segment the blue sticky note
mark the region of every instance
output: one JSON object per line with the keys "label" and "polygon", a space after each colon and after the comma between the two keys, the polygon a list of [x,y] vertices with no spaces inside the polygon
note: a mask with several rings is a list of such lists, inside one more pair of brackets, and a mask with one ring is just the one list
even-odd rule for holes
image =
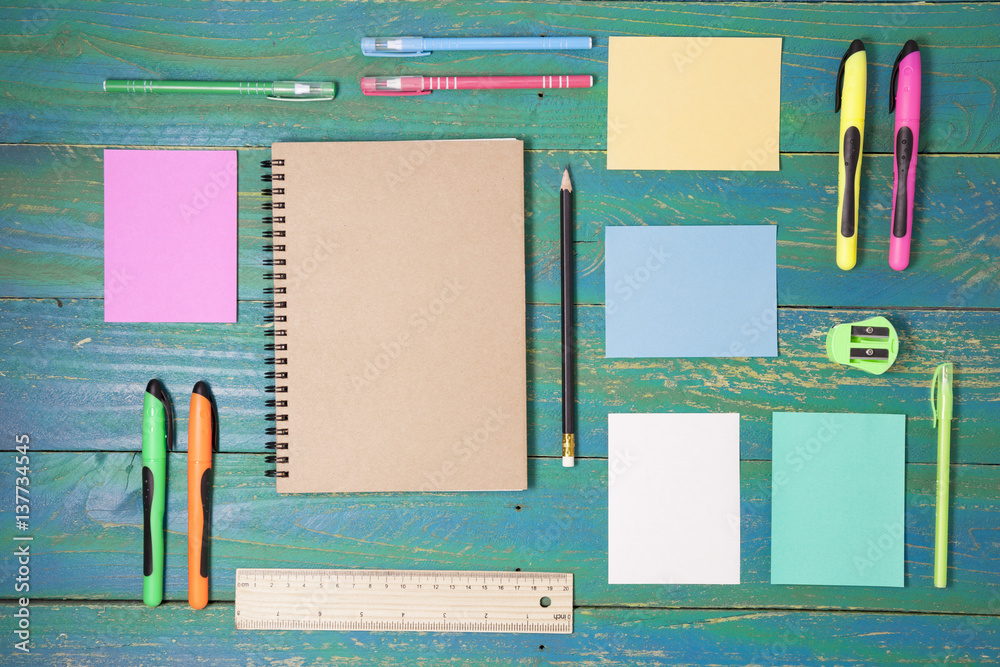
{"label": "blue sticky note", "polygon": [[771,584],[904,586],[905,508],[905,415],[814,413],[773,413]]}
{"label": "blue sticky note", "polygon": [[721,225],[717,226],[609,227],[605,230],[606,357],[756,357],[777,356],[776,235],[775,225],[735,226]]}

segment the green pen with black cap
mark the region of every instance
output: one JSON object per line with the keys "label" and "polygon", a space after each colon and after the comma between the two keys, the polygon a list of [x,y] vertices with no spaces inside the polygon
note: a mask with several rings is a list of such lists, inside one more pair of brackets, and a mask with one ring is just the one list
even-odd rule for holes
{"label": "green pen with black cap", "polygon": [[167,451],[172,449],[173,423],[170,401],[161,383],[156,378],[148,382],[144,396],[142,430],[142,491],[144,526],[143,531],[143,602],[153,608],[163,601],[164,561],[164,525]]}

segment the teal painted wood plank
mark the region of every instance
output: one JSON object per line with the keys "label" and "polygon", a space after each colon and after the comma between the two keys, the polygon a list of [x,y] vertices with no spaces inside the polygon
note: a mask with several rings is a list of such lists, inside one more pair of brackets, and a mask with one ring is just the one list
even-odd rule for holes
{"label": "teal painted wood plank", "polygon": [[[605,147],[608,37],[612,35],[673,35],[690,37],[695,55],[709,37],[782,36],[782,150],[830,152],[837,142],[832,96],[839,60],[851,39],[862,38],[869,48],[868,148],[878,152],[891,152],[892,120],[887,108],[890,68],[901,45],[910,37],[921,43],[925,66],[922,149],[931,152],[995,152],[1000,144],[1000,120],[994,112],[1000,80],[997,30],[1000,8],[996,3],[745,3],[445,2],[224,3],[173,2],[23,4],[5,9],[0,26],[0,62],[5,74],[0,85],[0,135],[13,142],[263,146],[277,140],[518,136],[537,149],[599,149]],[[104,78],[246,79],[317,78],[333,78],[342,86],[334,104],[307,105],[162,96],[157,98],[113,97],[100,91]],[[597,40],[591,52],[554,54],[437,54],[418,62],[365,58],[360,54],[359,39],[370,32],[437,35],[586,34]],[[363,75],[411,72],[443,75],[481,73],[567,72],[596,75],[596,86],[591,91],[436,93],[424,99],[366,99],[355,82]]]}
{"label": "teal painted wood plank", "polygon": [[[620,470],[630,462],[583,460],[572,470],[563,469],[558,460],[530,460],[527,492],[469,493],[276,495],[272,480],[263,477],[263,456],[224,454],[216,458],[211,551],[211,600],[232,600],[236,567],[308,568],[312,567],[562,571],[574,573],[576,606],[628,606],[725,609],[794,608],[985,614],[1000,614],[1000,527],[1000,491],[993,466],[953,466],[949,588],[932,587],[935,466],[908,464],[905,538],[887,530],[886,540],[905,539],[905,588],[770,586],[770,462],[741,463],[741,586],[659,585],[608,585],[607,580],[607,470]],[[31,510],[28,530],[16,534],[32,537],[32,596],[40,599],[141,600],[142,530],[140,460],[138,453],[36,453],[31,453]],[[186,458],[174,453],[168,463],[165,599],[185,602],[187,594]],[[881,556],[876,544],[858,556],[858,568]],[[10,558],[0,560],[0,572],[10,582],[17,564]],[[13,521],[0,525],[0,538],[12,545]],[[0,473],[5,488],[12,488],[13,465]]]}
{"label": "teal painted wood plank", "polygon": [[[888,267],[888,241],[893,179],[891,156],[866,156],[862,166],[858,264],[852,271],[842,271],[834,264],[837,199],[837,156],[782,155],[780,172],[754,173],[666,172],[623,172],[606,170],[604,152],[548,153],[545,160],[530,160],[531,230],[538,250],[534,253],[535,297],[547,303],[559,303],[559,231],[556,187],[565,163],[573,171],[576,238],[577,303],[599,304],[605,303],[604,229],[611,226],[660,225],[767,224],[777,225],[778,304],[794,306],[1000,308],[1000,246],[997,242],[1000,160],[997,156],[923,157],[919,160],[911,265],[900,273]],[[621,300],[629,291],[627,275],[612,277],[611,294]]]}
{"label": "teal painted wood plank", "polygon": [[[931,423],[928,384],[935,366],[946,359],[956,363],[956,413],[952,458],[957,463],[1000,464],[1000,444],[996,437],[996,397],[1000,388],[1000,329],[993,311],[905,310],[874,311],[784,308],[779,310],[779,357],[755,359],[605,359],[603,307],[578,307],[578,455],[603,458],[607,452],[607,416],[608,412],[716,411],[741,413],[742,459],[770,459],[772,411],[886,412],[908,414],[908,461],[926,463],[936,462],[936,433]],[[242,302],[237,325],[172,325],[104,324],[100,300],[0,300],[0,432],[28,432],[41,450],[137,450],[141,394],[150,377],[159,377],[181,407],[194,383],[202,378],[212,385],[220,409],[222,451],[259,452],[265,439],[263,309],[259,302]],[[561,439],[560,314],[558,306],[528,307],[528,450],[534,456],[558,456]],[[893,322],[901,335],[901,352],[893,368],[881,377],[870,376],[833,364],[825,357],[825,336],[832,324],[860,320],[881,312]],[[179,411],[176,428],[180,448],[186,444],[186,421]],[[0,449],[13,449],[13,443],[0,441]]]}
{"label": "teal painted wood plank", "polygon": [[[186,323],[158,324],[104,323],[102,300],[38,301],[1,300],[0,397],[0,423],[6,428],[31,434],[38,449],[101,450],[139,450],[137,419],[141,414],[141,396],[150,378],[157,377],[164,383],[174,402],[177,447],[187,448],[187,406],[192,388],[199,379],[209,383],[218,404],[220,424],[221,450],[261,452],[265,438],[265,342],[262,302],[240,302],[237,324],[214,325]],[[0,443],[1,448],[12,449],[12,443]]]}
{"label": "teal painted wood plank", "polygon": [[[809,612],[722,612],[677,610],[576,609],[572,635],[407,633],[269,632],[234,630],[232,603],[218,604],[197,611],[173,602],[152,610],[137,604],[69,604],[45,602],[32,605],[31,655],[14,655],[10,663],[67,664],[82,667],[129,667],[187,665],[205,662],[220,666],[267,665],[287,666],[300,665],[570,665],[621,667],[710,664],[721,666],[768,665],[828,665],[997,664],[1000,653],[1000,621],[995,617]],[[7,618],[16,608],[6,601],[0,607]]]}
{"label": "teal painted wood plank", "polygon": [[[0,146],[0,188],[4,193],[0,206],[0,290],[2,296],[101,297],[104,293],[103,240],[103,204],[104,200],[103,147],[18,145]],[[260,167],[258,162],[269,157],[269,151],[239,151],[238,266],[239,297],[243,299],[262,299],[264,285],[262,261],[263,255]],[[192,207],[198,193],[192,192]]]}
{"label": "teal painted wood plank", "polygon": [[[997,242],[1000,156],[937,156],[920,159],[912,264],[905,272],[894,272],[887,265],[888,224],[891,208],[891,157],[874,155],[863,162],[859,265],[851,272],[840,271],[833,261],[836,202],[836,156],[784,155],[780,172],[746,174],[694,172],[609,172],[602,152],[528,152],[526,158],[526,223],[528,300],[535,303],[559,303],[559,237],[557,190],[563,168],[568,164],[575,178],[577,302],[591,304],[604,302],[604,227],[626,225],[773,224],[778,226],[778,287],[780,304],[815,306],[1000,308],[1000,246]],[[0,295],[9,296],[70,298],[103,296],[103,147],[7,146],[0,147],[0,188],[8,194],[0,208]],[[240,149],[239,292],[241,299],[260,299],[263,292],[260,161],[270,156],[267,149]],[[612,291],[624,288],[615,281]]]}
{"label": "teal painted wood plank", "polygon": [[[101,146],[0,146],[0,297],[52,297],[41,300],[0,299],[0,429],[6,451],[17,431],[32,434],[33,636],[37,653],[13,661],[85,664],[363,664],[996,664],[1000,602],[996,417],[998,333],[997,156],[1000,116],[994,113],[1000,74],[1000,3],[883,4],[410,2],[216,3],[87,3],[72,1],[6,7],[0,14],[0,137],[9,142],[240,147],[240,322],[235,326],[109,325],[102,322]],[[274,140],[439,138],[512,135],[526,138],[528,282],[530,490],[514,494],[383,494],[278,498],[257,454],[262,439],[262,348],[258,162]],[[607,586],[607,471],[628,463],[585,457],[573,471],[559,467],[559,359],[555,183],[568,162],[577,182],[580,454],[606,457],[608,411],[741,411],[743,584],[739,586]],[[680,34],[697,42],[711,36],[783,36],[782,171],[775,174],[608,173],[604,167],[607,38],[610,34]],[[787,409],[907,413],[906,589],[855,589],[769,586],[770,412]],[[779,236],[779,303],[780,358],[752,360],[607,360],[603,358],[603,227],[607,224],[777,224]],[[577,574],[577,632],[569,637],[235,632],[231,623],[232,569],[244,565],[299,567],[405,567],[562,570]],[[219,394],[224,429],[213,543],[213,605],[196,613],[178,600],[151,611],[138,601],[141,518],[138,488],[137,396],[152,375],[163,376],[182,408],[191,383],[206,376]],[[914,270],[897,275],[885,270],[882,228],[888,215],[888,157],[865,156],[861,263],[850,275],[828,267],[837,126],[831,103],[835,69],[846,43],[858,36],[870,46],[868,148],[888,153],[892,119],[885,107],[891,61],[904,39],[918,39],[926,62],[922,144],[921,166]],[[113,98],[96,90],[101,79],[114,76],[205,78],[333,77],[347,86],[335,104],[299,107],[212,98]],[[354,89],[357,75],[382,72],[480,73],[485,65],[498,73],[521,73],[541,67],[597,74],[597,86],[584,94],[563,91],[432,96],[422,100],[367,100]],[[365,60],[355,42],[374,25],[385,31],[451,34],[590,33],[598,47],[587,54],[439,54],[421,62]],[[931,588],[935,443],[925,388],[933,366],[946,359],[958,362],[949,589]],[[893,372],[877,378],[850,373],[825,361],[822,346],[829,324],[876,314],[890,316],[905,344]],[[186,589],[184,455],[171,456],[167,596],[183,601]],[[4,582],[13,579],[12,559],[0,559]],[[134,602],[48,602],[63,597]],[[12,488],[12,470],[4,468],[0,489]],[[6,524],[0,538],[11,544],[13,526]]]}
{"label": "teal painted wood plank", "polygon": [[[582,427],[577,446],[579,456],[607,456],[607,414],[613,412],[736,412],[741,414],[741,458],[770,460],[771,454],[771,414],[779,411],[887,413],[907,415],[907,461],[927,463],[936,462],[936,432],[932,424],[929,396],[930,379],[937,365],[948,360],[956,363],[956,427],[953,433],[953,460],[971,463],[1000,463],[1000,444],[996,437],[997,362],[991,359],[1000,349],[1000,332],[995,311],[904,310],[778,309],[778,358],[667,359],[606,359],[604,348],[604,314],[602,306],[577,309],[577,338],[578,420]],[[900,353],[891,370],[875,377],[828,361],[824,340],[834,324],[859,321],[878,314],[884,315],[894,324],[900,336]],[[551,426],[539,435],[538,442],[554,443],[546,453],[555,452],[560,439],[559,352],[559,313],[555,306],[541,311],[548,322],[539,327],[552,333],[537,339],[548,346],[537,358],[554,390],[533,400],[537,423]],[[755,333],[752,322],[746,328],[749,337]]]}

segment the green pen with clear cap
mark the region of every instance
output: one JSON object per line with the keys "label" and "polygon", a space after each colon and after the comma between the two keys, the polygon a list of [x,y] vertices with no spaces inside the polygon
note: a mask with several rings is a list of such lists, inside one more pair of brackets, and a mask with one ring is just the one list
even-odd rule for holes
{"label": "green pen with clear cap", "polygon": [[281,101],[312,101],[333,100],[335,95],[335,84],[331,82],[311,82],[289,81],[259,82],[215,81],[147,80],[105,80],[103,86],[105,92],[134,93],[174,93],[217,94],[249,96],[265,96],[269,99]]}
{"label": "green pen with clear cap", "polygon": [[934,569],[934,586],[940,588],[946,587],[947,581],[949,502],[950,468],[950,442],[951,422],[953,411],[953,373],[954,367],[952,363],[944,363],[937,367],[932,381],[931,394],[932,413],[938,430],[938,451]]}

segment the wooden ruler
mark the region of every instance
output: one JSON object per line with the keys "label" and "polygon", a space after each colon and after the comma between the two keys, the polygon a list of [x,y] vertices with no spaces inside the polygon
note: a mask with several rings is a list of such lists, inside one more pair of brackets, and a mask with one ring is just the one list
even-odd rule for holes
{"label": "wooden ruler", "polygon": [[573,574],[559,573],[390,570],[262,569],[236,569],[236,629],[283,629],[306,630],[484,632],[510,633],[571,633],[573,613]]}

